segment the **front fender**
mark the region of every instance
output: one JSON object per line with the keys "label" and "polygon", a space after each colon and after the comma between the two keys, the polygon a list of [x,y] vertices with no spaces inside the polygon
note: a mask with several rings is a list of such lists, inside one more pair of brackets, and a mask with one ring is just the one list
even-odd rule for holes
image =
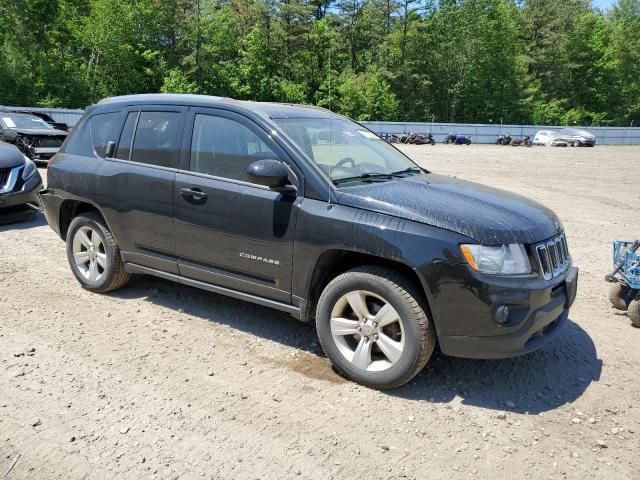
{"label": "front fender", "polygon": [[346,206],[306,199],[300,205],[294,250],[293,269],[293,295],[302,299],[308,299],[313,287],[314,272],[323,253],[330,250],[351,252],[365,254],[389,261],[399,263],[413,270],[419,278],[427,299],[430,300],[431,294],[428,288],[430,282],[423,276],[423,272],[437,270],[424,267],[441,263],[464,263],[459,253],[458,244],[474,242],[470,238],[450,231],[400,218]]}

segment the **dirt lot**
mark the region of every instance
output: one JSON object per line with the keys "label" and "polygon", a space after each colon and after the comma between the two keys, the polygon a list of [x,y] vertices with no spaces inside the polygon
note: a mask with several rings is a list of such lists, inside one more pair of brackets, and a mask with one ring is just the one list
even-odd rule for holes
{"label": "dirt lot", "polygon": [[345,382],[334,374],[320,351],[314,330],[278,312],[152,278],[136,278],[126,289],[104,296],[90,294],[78,287],[67,264],[63,244],[40,218],[0,228],[0,479],[45,479],[336,478],[473,478],[640,479],[640,330],[609,307],[603,276],[610,267],[610,243],[613,239],[640,237],[640,196],[637,176],[640,148],[559,149],[437,145],[405,148],[414,159],[431,169],[522,193],[551,206],[563,220],[574,261],[581,269],[579,292],[569,326],[558,340],[533,355],[505,361],[473,361],[437,356],[410,385],[385,394]]}

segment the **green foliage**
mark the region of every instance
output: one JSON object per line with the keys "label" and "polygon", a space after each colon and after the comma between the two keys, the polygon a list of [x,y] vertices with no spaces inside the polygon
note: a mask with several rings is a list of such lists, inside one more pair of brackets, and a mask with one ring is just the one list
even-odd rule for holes
{"label": "green foliage", "polygon": [[593,9],[589,0],[277,0],[6,0],[0,2],[0,104],[82,107],[110,95],[151,92],[199,93],[255,100],[318,104],[361,120],[500,122],[532,122],[546,124],[628,125],[631,120],[640,125],[640,0],[621,0],[607,13]]}
{"label": "green foliage", "polygon": [[196,83],[189,80],[187,76],[182,71],[177,68],[169,69],[168,75],[164,78],[162,86],[160,88],[160,93],[168,93],[191,94],[198,93],[198,89]]}

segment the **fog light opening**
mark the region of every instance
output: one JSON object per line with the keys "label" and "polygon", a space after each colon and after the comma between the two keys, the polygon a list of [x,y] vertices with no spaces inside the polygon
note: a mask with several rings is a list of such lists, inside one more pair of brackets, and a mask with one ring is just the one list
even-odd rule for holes
{"label": "fog light opening", "polygon": [[506,324],[509,318],[509,312],[510,314],[509,307],[506,305],[502,305],[498,306],[495,312],[495,320],[498,325],[501,325]]}

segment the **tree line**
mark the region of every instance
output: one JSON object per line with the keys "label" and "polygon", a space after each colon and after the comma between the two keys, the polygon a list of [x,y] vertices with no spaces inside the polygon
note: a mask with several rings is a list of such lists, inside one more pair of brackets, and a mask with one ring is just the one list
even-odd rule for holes
{"label": "tree line", "polygon": [[589,0],[94,0],[3,0],[0,4],[0,104],[81,108],[106,96],[150,92],[198,93],[245,99],[321,105],[360,120],[375,120],[604,125],[640,124],[640,0],[620,0],[607,12],[598,11]]}

